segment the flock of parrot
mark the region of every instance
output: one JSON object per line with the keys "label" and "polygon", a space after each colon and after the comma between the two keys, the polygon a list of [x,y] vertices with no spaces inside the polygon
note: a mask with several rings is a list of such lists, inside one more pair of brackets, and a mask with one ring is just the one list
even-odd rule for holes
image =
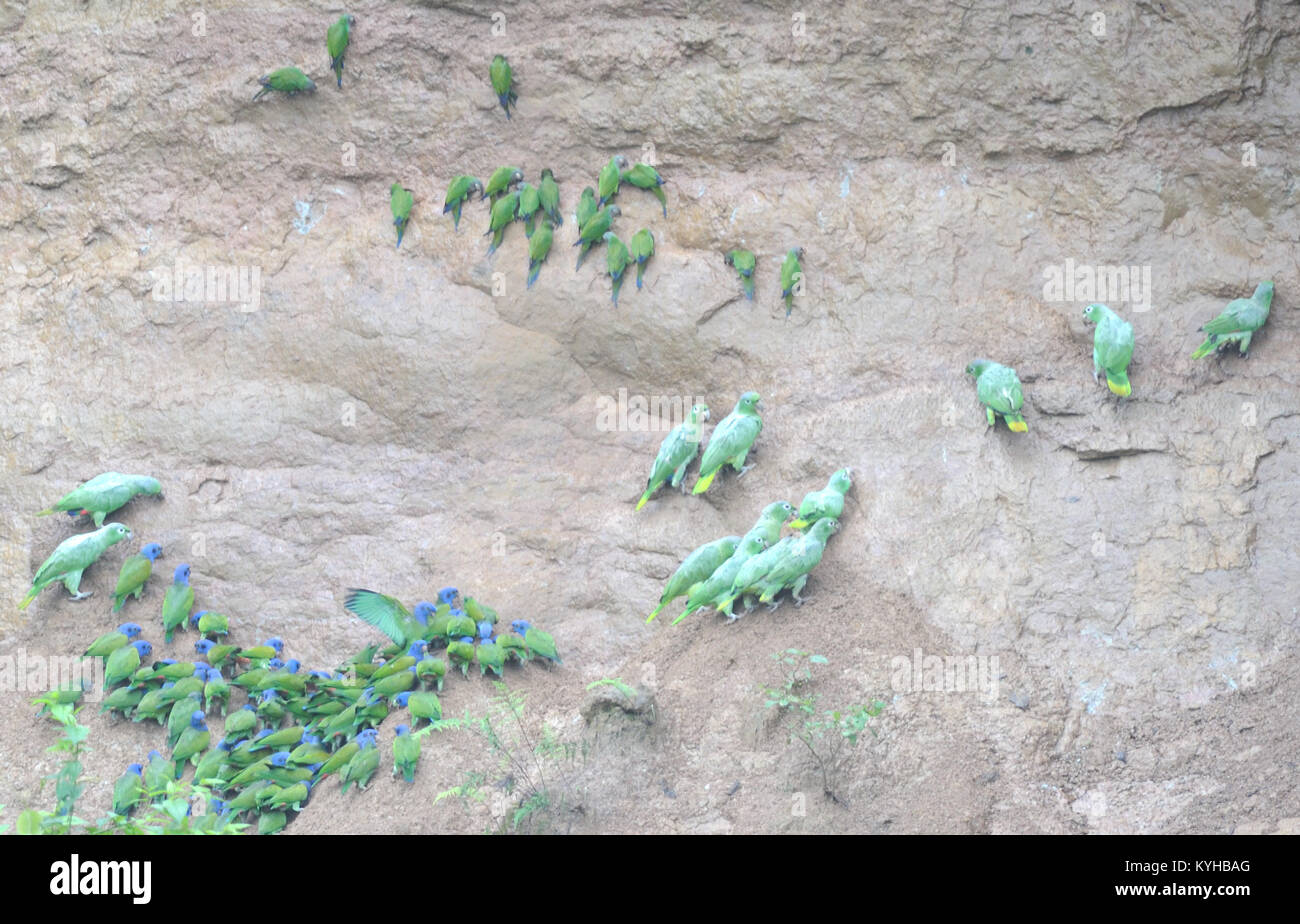
{"label": "flock of parrot", "polygon": [[[394,598],[365,589],[350,589],[344,607],[388,636],[392,645],[367,647],[332,670],[302,670],[299,660],[283,658],[285,643],[277,637],[250,648],[228,643],[231,619],[211,610],[196,610],[191,566],[177,565],[162,600],[160,622],[166,644],[180,631],[198,631],[191,659],[152,659],[154,647],[137,622],[125,622],[93,640],[83,656],[103,659],[104,696],[101,711],[167,726],[168,757],[152,751],[145,763],[131,763],[114,787],[113,812],[124,816],[156,799],[166,798],[168,781],[182,779],[187,766],[194,765],[193,779],[213,793],[197,830],[218,830],[242,818],[256,818],[259,834],[280,831],[308,800],[313,787],[338,773],[344,792],[353,784],[364,790],[380,765],[376,730],[393,709],[405,709],[409,720],[397,726],[393,747],[393,773],[413,782],[423,735],[412,733],[423,720],[427,728],[442,718],[441,692],[449,668],[504,677],[508,663],[536,660],[562,664],[553,637],[523,619],[512,622],[510,632],[497,632],[499,617],[493,608],[448,586],[439,591],[437,603],[419,602],[411,612]],[[161,484],[153,477],[106,472],[81,485],[41,514],[65,511],[72,517],[91,516],[99,528],[64,540],[41,566],[20,606],[27,607],[45,587],[60,581],[76,601],[92,596],[78,588],[83,572],[114,544],[134,536],[124,524],[102,521],[140,494],[161,495]],[[163,548],[152,541],[123,561],[113,595],[112,614],[141,599]],[[77,703],[85,688],[59,691],[58,702]],[[215,740],[207,722],[219,710],[222,720],[221,736]],[[232,687],[243,690],[245,704],[231,712]]]}
{"label": "flock of parrot", "polygon": [[[1103,303],[1092,303],[1083,309],[1084,322],[1095,325],[1093,356],[1093,375],[1096,382],[1104,375],[1109,392],[1122,399],[1133,393],[1127,370],[1134,352],[1135,340],[1132,325]],[[1192,359],[1198,359],[1237,343],[1241,356],[1247,356],[1253,335],[1264,325],[1269,316],[1274,290],[1273,281],[1263,281],[1257,285],[1251,297],[1231,300],[1220,314],[1199,329],[1208,336],[1192,354]],[[1014,369],[986,359],[976,359],[966,367],[966,373],[976,378],[977,398],[984,405],[988,427],[995,426],[997,417],[1003,418],[1010,431],[1027,433],[1028,427],[1021,412],[1024,400],[1021,383]]]}
{"label": "flock of parrot", "polygon": [[[487,253],[489,257],[500,247],[509,226],[516,221],[522,222],[529,242],[527,288],[533,287],[552,248],[555,229],[563,225],[558,186],[551,168],[542,169],[537,186],[528,183],[521,168],[503,165],[491,174],[486,186],[473,175],[461,174],[450,181],[444,201],[443,214],[452,213],[454,231],[458,230],[463,207],[475,194],[489,205],[489,224],[484,236],[492,238]],[[591,248],[606,245],[606,273],[611,281],[611,299],[616,306],[627,271],[635,265],[637,290],[642,288],[646,265],[655,253],[655,237],[649,228],[641,228],[625,244],[611,227],[622,210],[611,202],[624,184],[648,191],[659,201],[666,219],[668,210],[663,178],[651,163],[630,164],[626,157],[617,153],[599,172],[595,187],[585,186],[573,214],[578,236],[572,245],[580,248],[575,268],[579,268]],[[298,67],[288,66],[261,77],[254,101],[273,91],[290,96],[316,90],[315,83]],[[342,89],[343,64],[357,18],[345,14],[327,29],[327,50],[338,88]],[[517,102],[513,70],[506,56],[496,54],[489,66],[489,82],[508,121]],[[802,248],[790,248],[781,264],[780,279],[787,317],[791,314],[794,296],[803,292]],[[390,185],[390,208],[399,249],[415,204],[415,195],[398,181]],[[729,250],[723,260],[738,272],[746,298],[754,299],[756,255],[749,250]]]}

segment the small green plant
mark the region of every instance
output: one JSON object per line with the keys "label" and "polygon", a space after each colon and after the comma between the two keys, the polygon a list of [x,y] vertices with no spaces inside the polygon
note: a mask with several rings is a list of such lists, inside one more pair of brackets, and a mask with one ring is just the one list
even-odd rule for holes
{"label": "small green plant", "polygon": [[[54,783],[54,810],[27,809],[16,819],[16,832],[20,834],[105,834],[109,833],[134,834],[238,833],[249,826],[226,817],[191,813],[193,804],[203,808],[209,804],[210,790],[200,785],[168,780],[164,791],[145,793],[136,809],[137,815],[128,817],[110,812],[93,823],[75,815],[76,804],[83,792],[81,758],[90,750],[86,743],[90,730],[76,719],[81,707],[71,702],[61,701],[57,690],[31,701],[43,707],[41,714],[46,714],[63,729],[62,737],[47,749],[53,753],[67,755],[60,769],[45,779]],[[2,825],[0,834],[9,826]]]}
{"label": "small green plant", "polygon": [[779,720],[786,725],[789,741],[800,741],[820,770],[825,796],[837,803],[844,801],[838,794],[840,775],[863,730],[876,734],[868,723],[884,710],[886,702],[878,700],[868,704],[856,704],[841,708],[825,709],[821,707],[819,694],[812,690],[814,667],[829,664],[827,657],[791,648],[770,656],[779,664],[780,680],[774,685],[763,685],[764,707],[775,712]]}
{"label": "small green plant", "polygon": [[488,801],[491,786],[498,787],[512,802],[493,814],[499,817],[496,833],[541,833],[548,830],[552,822],[563,817],[576,800],[572,782],[573,763],[580,757],[585,758],[585,747],[563,741],[546,725],[538,732],[531,732],[525,720],[525,693],[512,690],[503,682],[496,681],[496,692],[484,716],[475,716],[467,710],[463,717],[439,720],[415,733],[417,737],[436,731],[462,731],[475,735],[484,741],[498,760],[499,781],[489,785],[490,774],[480,771],[465,771],[461,784],[438,794],[434,802],[456,797],[465,806]]}

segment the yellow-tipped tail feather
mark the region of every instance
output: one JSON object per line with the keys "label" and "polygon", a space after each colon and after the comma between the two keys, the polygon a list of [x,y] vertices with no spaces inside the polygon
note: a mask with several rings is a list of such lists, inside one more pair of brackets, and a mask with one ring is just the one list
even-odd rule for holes
{"label": "yellow-tipped tail feather", "polygon": [[1194,359],[1198,359],[1208,355],[1215,350],[1217,344],[1214,338],[1208,338],[1190,357]]}
{"label": "yellow-tipped tail feather", "polygon": [[715,477],[718,471],[716,468],[714,471],[705,476],[701,476],[697,481],[692,492],[694,494],[699,494],[704,493],[708,489]]}
{"label": "yellow-tipped tail feather", "polygon": [[32,588],[25,597],[18,605],[18,610],[25,610],[36,597],[39,593],[41,588]]}
{"label": "yellow-tipped tail feather", "polygon": [[1022,417],[1016,415],[1014,416],[1008,416],[1005,418],[1009,430],[1020,433],[1027,432],[1028,428],[1026,423]]}
{"label": "yellow-tipped tail feather", "polygon": [[792,529],[801,530],[805,528],[809,525],[810,521],[802,519],[794,520],[789,524]]}
{"label": "yellow-tipped tail feather", "polygon": [[639,511],[646,504],[648,500],[651,495],[651,491],[648,491],[642,495],[639,501],[636,506],[635,510]]}
{"label": "yellow-tipped tail feather", "polygon": [[52,507],[38,512],[34,515],[39,516],[46,516],[51,515],[59,511]]}
{"label": "yellow-tipped tail feather", "polygon": [[663,608],[665,604],[661,602],[649,615],[646,621],[648,623],[654,620],[657,615]]}
{"label": "yellow-tipped tail feather", "polygon": [[1114,394],[1121,397],[1125,397],[1131,395],[1131,387],[1126,373],[1121,372],[1117,373],[1106,372],[1107,384],[1110,391]]}

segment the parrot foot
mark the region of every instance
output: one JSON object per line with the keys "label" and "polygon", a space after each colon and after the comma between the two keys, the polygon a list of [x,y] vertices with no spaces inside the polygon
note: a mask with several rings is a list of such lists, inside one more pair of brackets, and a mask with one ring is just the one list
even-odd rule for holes
{"label": "parrot foot", "polygon": [[752,468],[753,468],[753,464],[743,466],[737,476],[737,478],[743,477],[744,474]]}
{"label": "parrot foot", "polygon": [[85,592],[79,592],[71,595],[71,599],[74,601],[78,601],[86,599],[94,595],[94,591],[87,591]]}
{"label": "parrot foot", "polygon": [[768,603],[767,602],[766,607],[769,612],[774,611],[781,605],[778,601],[772,601]]}

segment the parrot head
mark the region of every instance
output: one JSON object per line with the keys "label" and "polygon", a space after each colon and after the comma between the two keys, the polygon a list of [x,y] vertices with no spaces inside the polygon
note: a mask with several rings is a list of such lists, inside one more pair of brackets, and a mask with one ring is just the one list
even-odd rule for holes
{"label": "parrot head", "polygon": [[154,496],[161,496],[161,483],[155,478],[146,476],[135,479],[135,483],[138,489],[144,494]]}
{"label": "parrot head", "polygon": [[455,587],[444,587],[439,591],[438,596],[439,602],[454,607],[457,599],[460,593]]}
{"label": "parrot head", "polygon": [[471,196],[476,192],[481,195],[483,191],[483,184],[475,178],[466,192],[467,197]]}
{"label": "parrot head", "polygon": [[162,555],[162,549],[160,544],[156,543],[148,543],[141,548],[140,554],[151,561],[154,561]]}
{"label": "parrot head", "polygon": [[150,751],[147,756],[148,761],[151,763],[156,760],[161,760],[162,756],[160,752],[156,749]]}
{"label": "parrot head", "polygon": [[368,728],[358,734],[355,740],[363,750],[368,747],[374,746],[377,735],[377,730]]}
{"label": "parrot head", "polygon": [[261,693],[260,698],[262,702],[271,702],[276,700],[278,695],[278,691],[274,689],[268,689]]}
{"label": "parrot head", "polygon": [[526,620],[514,620],[511,624],[511,629],[517,634],[523,636],[532,625]]}
{"label": "parrot head", "polygon": [[621,216],[621,212],[620,208],[616,205],[612,205],[608,207],[608,212],[611,218]]}
{"label": "parrot head", "polygon": [[188,584],[191,573],[191,566],[183,562],[175,569],[173,577],[174,583],[183,584]]}
{"label": "parrot head", "polygon": [[205,729],[204,712],[200,710],[196,710],[192,712],[190,720],[190,727],[199,730]]}
{"label": "parrot head", "polygon": [[522,182],[524,178],[523,171],[516,169],[511,175],[509,185],[517,184]]}
{"label": "parrot head", "polygon": [[195,642],[194,647],[195,650],[199,655],[206,656],[216,644],[209,639],[202,639]]}
{"label": "parrot head", "polygon": [[399,708],[406,708],[410,697],[410,692],[407,691],[400,694],[396,697],[396,703]]}
{"label": "parrot head", "polygon": [[751,391],[743,394],[738,403],[737,409],[743,409],[751,412],[757,410],[761,403],[760,395],[756,392]]}
{"label": "parrot head", "polygon": [[291,674],[297,673],[300,667],[300,662],[295,659],[290,659],[284,663],[284,667],[287,672]]}
{"label": "parrot head", "polygon": [[486,619],[477,624],[477,627],[479,638],[483,640],[487,640],[491,638],[492,634],[492,623]]}
{"label": "parrot head", "polygon": [[279,637],[272,637],[264,642],[265,646],[273,648],[278,654],[283,650],[284,643]]}
{"label": "parrot head", "polygon": [[111,537],[114,537],[114,541],[120,541],[124,539],[130,539],[132,535],[131,531],[125,526],[119,523],[113,523],[105,527]]}
{"label": "parrot head", "polygon": [[427,625],[429,617],[434,613],[435,609],[433,605],[426,601],[422,601],[416,604],[414,611],[414,616],[421,625]]}
{"label": "parrot head", "polygon": [[271,757],[270,762],[272,766],[281,767],[285,767],[290,756],[290,752],[286,751],[280,751],[275,753]]}
{"label": "parrot head", "polygon": [[408,725],[404,724],[400,724],[396,726],[395,731],[396,735],[400,736],[408,734],[410,730]]}
{"label": "parrot head", "polygon": [[620,170],[626,170],[629,166],[629,162],[625,156],[620,153],[615,155],[613,159],[614,162]]}
{"label": "parrot head", "polygon": [[993,363],[989,360],[985,359],[978,359],[971,362],[966,368],[965,373],[978,379],[983,372]]}
{"label": "parrot head", "polygon": [[1103,316],[1106,310],[1106,306],[1098,303],[1094,303],[1086,306],[1083,310],[1083,317],[1086,322],[1099,323]]}
{"label": "parrot head", "polygon": [[267,662],[266,667],[269,669],[278,671],[284,667],[284,662],[278,658],[272,658]]}
{"label": "parrot head", "polygon": [[408,650],[407,654],[418,659],[422,657],[427,647],[427,642],[423,640],[418,640],[412,642]]}
{"label": "parrot head", "polygon": [[209,667],[206,672],[206,681],[210,683],[218,682],[224,680],[220,669]]}
{"label": "parrot head", "polygon": [[129,640],[133,640],[140,635],[142,631],[142,627],[129,621],[118,626],[117,631],[126,636]]}
{"label": "parrot head", "polygon": [[138,775],[142,775],[143,766],[139,763],[133,763],[128,765],[127,770],[128,772],[132,772]]}
{"label": "parrot head", "polygon": [[148,641],[142,640],[137,640],[131,644],[136,648],[142,661],[147,658],[152,654],[152,645]]}

